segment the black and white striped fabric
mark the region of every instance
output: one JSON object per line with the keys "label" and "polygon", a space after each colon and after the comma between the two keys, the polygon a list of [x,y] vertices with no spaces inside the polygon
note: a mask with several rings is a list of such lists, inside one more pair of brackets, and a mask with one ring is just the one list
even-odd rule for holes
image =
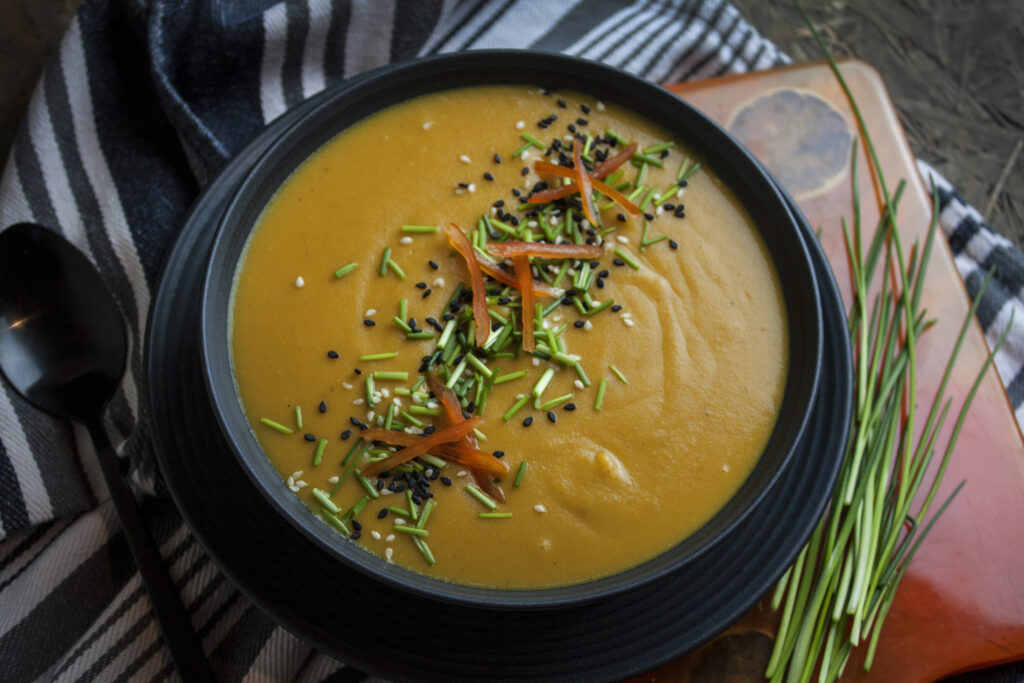
{"label": "black and white striped fabric", "polygon": [[[262,0],[97,0],[85,3],[39,83],[0,182],[0,227],[31,220],[59,230],[96,262],[126,317],[131,338],[128,370],[105,425],[118,454],[129,460],[132,484],[144,502],[146,515],[219,678],[226,680],[358,680],[364,676],[313,650],[270,621],[231,585],[199,547],[163,491],[151,453],[149,417],[143,395],[142,335],[161,260],[192,201],[234,154],[280,113],[332,84],[385,63],[434,53],[489,47],[542,48],[604,61],[657,81],[675,81],[771,67],[789,61],[722,0],[350,0],[297,0],[274,4]],[[0,383],[0,680],[155,680],[175,675],[109,500],[87,433],[81,427],[44,416],[21,400],[6,383]],[[999,330],[1024,283],[1021,257],[987,229],[943,183],[944,221],[968,284],[991,261],[1011,275],[981,317],[987,330]],[[1021,375],[1022,337],[1019,331],[998,362],[1020,417],[1024,386]]]}

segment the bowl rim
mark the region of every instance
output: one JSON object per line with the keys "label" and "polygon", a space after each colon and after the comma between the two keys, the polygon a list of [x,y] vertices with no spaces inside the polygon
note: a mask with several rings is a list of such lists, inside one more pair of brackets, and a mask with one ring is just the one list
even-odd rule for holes
{"label": "bowl rim", "polygon": [[[220,429],[242,469],[272,508],[301,533],[348,566],[398,588],[435,599],[488,608],[539,609],[581,604],[647,584],[694,560],[725,538],[772,489],[804,435],[817,395],[822,363],[823,327],[820,294],[809,253],[793,212],[774,182],[752,155],[719,125],[674,94],[615,67],[558,53],[521,50],[481,50],[442,55],[386,65],[322,94],[316,104],[279,134],[252,166],[231,197],[218,225],[203,280],[200,344],[204,380]],[[750,214],[768,218],[756,220],[780,278],[786,303],[790,358],[780,416],[758,465],[724,507],[698,530],[663,553],[623,572],[573,585],[539,589],[495,589],[451,583],[393,565],[347,541],[288,492],[281,477],[266,458],[245,415],[235,386],[230,353],[230,305],[237,267],[254,224],[275,189],[318,148],[346,128],[386,107],[428,93],[486,84],[520,84],[601,93],[600,97],[638,111],[637,101],[653,107],[643,115],[671,131],[703,160],[713,159],[712,167]],[[770,224],[785,243],[771,241],[763,225]]]}

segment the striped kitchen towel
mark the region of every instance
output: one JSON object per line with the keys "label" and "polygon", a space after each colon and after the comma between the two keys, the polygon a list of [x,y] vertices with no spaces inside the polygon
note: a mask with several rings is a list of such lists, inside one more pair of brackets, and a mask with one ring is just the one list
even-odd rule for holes
{"label": "striped kitchen towel", "polygon": [[[129,323],[130,356],[125,379],[109,410],[106,428],[118,453],[129,461],[131,481],[216,672],[221,680],[359,680],[363,675],[316,651],[273,623],[236,590],[201,549],[162,490],[151,450],[142,361],[146,318],[162,258],[194,198],[234,154],[282,112],[336,82],[392,61],[464,49],[507,47],[548,49],[606,62],[661,83],[772,67],[789,61],[722,0],[351,0],[292,0],[275,4],[258,0],[97,0],[84,3],[39,83],[0,180],[0,227],[31,220],[61,231],[98,265]],[[85,429],[38,413],[0,382],[0,680],[155,680],[173,677],[173,668],[111,507]],[[968,284],[988,261],[1015,264],[981,316],[987,331],[999,330],[1024,283],[1020,259],[939,181],[945,206],[942,217]],[[1024,393],[1019,332],[998,363],[1020,416]]]}

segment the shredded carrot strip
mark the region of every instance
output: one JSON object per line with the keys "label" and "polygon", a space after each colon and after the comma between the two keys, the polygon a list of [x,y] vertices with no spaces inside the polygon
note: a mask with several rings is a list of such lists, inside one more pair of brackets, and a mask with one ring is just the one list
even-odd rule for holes
{"label": "shredded carrot strip", "polygon": [[485,285],[480,267],[472,246],[465,234],[455,223],[444,229],[450,243],[465,259],[470,276],[473,298],[473,311],[476,330],[475,333],[477,346],[482,346],[488,338],[490,327],[490,318],[487,311]]}
{"label": "shredded carrot strip", "polygon": [[523,256],[557,259],[572,258],[583,259],[600,258],[604,252],[602,246],[583,244],[579,245],[567,243],[563,244],[555,244],[536,242],[508,241],[488,243],[486,248],[489,253],[500,258]]}
{"label": "shredded carrot strip", "polygon": [[[452,390],[447,388],[435,374],[429,373],[427,377],[427,385],[429,389],[444,407],[450,425],[457,424],[465,420],[458,397]],[[466,446],[474,449],[478,447],[476,436],[472,432],[461,438],[460,442]]]}
{"label": "shredded carrot strip", "polygon": [[523,333],[522,348],[528,352],[533,352],[535,348],[533,311],[534,305],[533,279],[528,255],[515,255],[513,259],[514,271],[520,284],[522,300],[522,313]]}
{"label": "shredded carrot strip", "polygon": [[[471,469],[481,469],[496,475],[506,474],[509,470],[506,464],[489,453],[459,444],[441,444],[430,448],[428,452],[452,461]],[[399,446],[410,447],[415,445],[425,437],[392,430],[370,429],[360,433],[363,437]]]}
{"label": "shredded carrot strip", "polygon": [[[636,215],[640,214],[640,209],[614,188],[591,176],[590,181],[594,188],[606,195],[629,211],[631,214]],[[576,178],[575,170],[547,162],[538,161],[535,165],[536,172],[565,177]]]}
{"label": "shredded carrot strip", "polygon": [[[372,464],[362,471],[363,476],[372,477],[391,468],[406,462],[433,449],[442,444],[458,441],[461,437],[476,428],[482,421],[483,417],[475,417],[458,424],[439,430],[428,436],[423,437],[416,443],[401,450],[385,459]],[[368,429],[360,433],[363,438],[368,439],[385,441],[392,434],[398,434],[392,430]]]}
{"label": "shredded carrot strip", "polygon": [[[478,259],[478,263],[481,269],[485,273],[497,281],[519,289],[519,282],[510,274],[482,260]],[[533,287],[534,292],[537,296],[548,297],[560,296],[562,292],[543,283],[534,282]]]}
{"label": "shredded carrot strip", "polygon": [[[627,161],[632,158],[638,148],[638,144],[634,142],[617,155],[606,160],[597,166],[594,171],[589,174],[592,179],[603,179]],[[534,194],[528,199],[528,203],[544,203],[571,195],[579,191],[579,184],[574,182],[562,187],[543,190]],[[547,162],[537,161],[534,168],[539,173],[540,169],[537,165]],[[567,177],[576,177],[572,175]]]}
{"label": "shredded carrot strip", "polygon": [[581,145],[577,139],[573,145],[573,156],[577,182],[579,186],[579,192],[582,202],[585,216],[592,226],[596,226],[600,224],[597,218],[597,213],[596,209],[593,205],[591,193],[592,189],[591,179],[586,171],[581,158]]}

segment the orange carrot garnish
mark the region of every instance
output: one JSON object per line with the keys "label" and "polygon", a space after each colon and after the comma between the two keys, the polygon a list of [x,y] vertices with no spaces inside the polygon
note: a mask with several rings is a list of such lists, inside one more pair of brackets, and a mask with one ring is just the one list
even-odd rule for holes
{"label": "orange carrot garnish", "polygon": [[597,245],[579,244],[555,244],[535,242],[511,241],[507,242],[489,242],[486,248],[489,253],[500,258],[523,256],[556,259],[574,258],[579,259],[589,259],[601,257],[604,253],[603,248]]}
{"label": "orange carrot garnish", "polygon": [[[482,421],[483,417],[476,417],[437,431],[422,438],[414,444],[406,447],[385,459],[372,464],[361,472],[363,476],[372,477],[425,453],[442,444],[456,442],[463,436],[471,432]],[[368,429],[361,432],[363,438],[375,440],[385,440],[390,434],[397,433],[392,430]]]}
{"label": "orange carrot garnish", "polygon": [[[591,182],[594,188],[609,197],[629,211],[632,215],[639,215],[640,209],[627,198],[614,188],[601,181],[591,176]],[[535,169],[540,173],[545,173],[562,177],[576,178],[575,170],[547,162],[539,161],[535,165]]]}
{"label": "orange carrot garnish", "polygon": [[518,280],[521,296],[523,333],[522,348],[528,352],[533,352],[535,348],[534,333],[534,302],[533,279],[528,255],[515,255],[513,259],[514,271]]}
{"label": "orange carrot garnish", "polygon": [[[485,273],[497,281],[519,289],[519,282],[513,276],[497,267],[478,259],[478,263],[481,269]],[[560,296],[562,292],[543,283],[534,282],[533,287],[533,291],[537,296],[548,297]]]}
{"label": "orange carrot garnish", "polygon": [[[639,145],[635,142],[630,144],[627,148],[612,158],[607,159],[596,167],[594,171],[589,174],[592,179],[603,179],[627,161],[633,157]],[[565,186],[540,191],[530,196],[528,203],[544,203],[574,194],[579,191],[579,185],[575,182]],[[538,165],[548,162],[538,161],[535,165],[535,170],[540,173]],[[566,177],[576,177],[572,175]]]}
{"label": "orange carrot garnish", "polygon": [[591,179],[583,165],[581,154],[581,145],[577,139],[573,146],[573,156],[577,182],[579,187],[579,192],[582,202],[585,216],[591,225],[595,226],[599,225],[596,208],[593,205],[591,193],[592,191]]}
{"label": "orange carrot garnish", "polygon": [[[469,447],[460,443],[454,444],[437,444],[427,451],[475,471],[479,469],[497,475],[506,474],[509,470],[506,464],[491,454],[473,447]],[[425,438],[420,436],[393,430],[370,429],[362,431],[361,435],[365,438],[407,448],[414,446]]]}
{"label": "orange carrot garnish", "polygon": [[490,329],[490,319],[487,307],[485,285],[480,267],[472,246],[465,234],[458,226],[453,223],[445,229],[445,233],[450,243],[465,259],[470,276],[473,298],[473,311],[476,330],[475,333],[477,346],[482,346],[488,338]]}

